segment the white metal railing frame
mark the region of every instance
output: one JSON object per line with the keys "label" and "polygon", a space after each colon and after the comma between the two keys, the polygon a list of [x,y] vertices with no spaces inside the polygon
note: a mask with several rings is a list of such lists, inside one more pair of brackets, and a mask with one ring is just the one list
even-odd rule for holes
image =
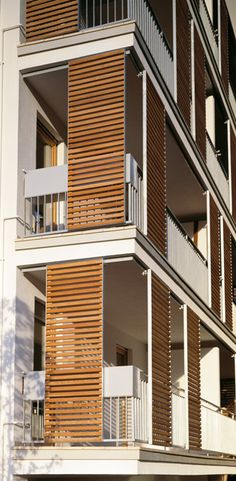
{"label": "white metal railing frame", "polygon": [[199,6],[199,10],[201,18],[205,28],[210,45],[216,60],[216,61],[218,65],[219,60],[218,43],[218,31],[214,29],[211,18],[210,17],[208,9],[206,5],[205,0],[200,0]]}
{"label": "white metal railing frame", "polygon": [[[24,214],[25,222],[25,229],[24,236],[29,235],[29,236],[49,234],[59,232],[63,232],[67,231],[67,218],[66,214],[67,206],[67,192],[57,192],[59,193],[48,194],[40,196],[28,197],[25,198]],[[50,223],[47,223],[47,219],[46,208],[49,207],[50,213]],[[63,208],[64,213],[62,216],[60,211],[61,209],[60,205],[63,201],[64,205]],[[56,208],[56,223],[53,218],[54,214],[54,205]],[[43,206],[43,214],[40,213],[40,205],[44,205]],[[40,204],[40,199],[44,202]],[[51,200],[48,203],[48,198]]]}
{"label": "white metal railing frame", "polygon": [[141,169],[131,154],[126,154],[126,170],[125,175],[127,207],[126,210],[126,222],[132,224],[136,225],[140,230],[143,230],[143,175]]}
{"label": "white metal railing frame", "polygon": [[[89,22],[89,7],[88,0],[84,0],[84,3],[80,0],[79,7],[83,14],[78,17],[83,19],[79,26],[80,30],[102,26],[112,23],[116,23],[120,21],[131,20],[135,21],[157,66],[167,85],[171,93],[174,94],[174,72],[173,55],[167,40],[149,3],[148,0],[114,0],[114,9],[113,18],[110,17],[109,8],[110,0],[106,1],[107,10],[106,21],[103,18],[103,10],[104,8],[102,0],[93,0],[91,17],[93,22]],[[96,22],[96,6],[99,11],[99,18]],[[120,7],[121,14],[118,19],[118,7]]]}
{"label": "white metal railing frame", "polygon": [[148,387],[147,376],[142,373],[143,379],[139,379],[140,387],[139,385],[140,395],[136,397],[132,396],[125,396],[103,397],[103,442],[108,443],[113,443],[117,444],[121,443],[148,442],[148,420],[147,416],[148,396]]}
{"label": "white metal railing frame", "polygon": [[208,132],[206,130],[206,136],[207,142],[213,153],[215,158],[221,169],[228,183],[228,175],[222,163],[220,162],[221,152],[220,150],[216,150],[216,149],[214,145]]}
{"label": "white metal railing frame", "polygon": [[203,263],[203,264],[207,266],[207,261],[206,259],[198,248],[194,243],[187,233],[182,225],[170,209],[167,206],[167,218],[169,217],[175,225],[183,237],[195,253],[200,259]]}

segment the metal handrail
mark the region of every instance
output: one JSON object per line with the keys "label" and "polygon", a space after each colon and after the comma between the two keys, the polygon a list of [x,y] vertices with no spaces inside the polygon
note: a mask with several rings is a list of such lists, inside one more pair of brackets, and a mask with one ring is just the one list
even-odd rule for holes
{"label": "metal handrail", "polygon": [[207,140],[209,143],[210,147],[211,147],[213,152],[224,175],[227,181],[228,181],[228,174],[225,169],[223,164],[222,164],[220,160],[221,152],[216,150],[216,149],[209,134],[207,130],[206,131],[206,136]]}
{"label": "metal handrail", "polygon": [[206,5],[205,0],[201,0],[207,16],[211,29],[217,45],[218,45],[218,31],[216,30],[215,29],[212,23],[212,21],[210,17],[208,9]]}
{"label": "metal handrail", "polygon": [[207,260],[189,236],[180,222],[170,209],[167,206],[166,211],[167,209],[167,213],[173,221],[178,229],[180,230],[182,234],[185,238],[192,248],[200,258],[203,263],[207,266]]}

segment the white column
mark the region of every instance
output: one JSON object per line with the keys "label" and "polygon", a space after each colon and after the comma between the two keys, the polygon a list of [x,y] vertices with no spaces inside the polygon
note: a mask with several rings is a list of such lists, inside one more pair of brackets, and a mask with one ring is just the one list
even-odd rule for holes
{"label": "white column", "polygon": [[147,415],[148,437],[148,443],[152,445],[152,273],[151,269],[148,269],[147,274],[147,310],[148,332],[148,400],[147,404],[148,410]]}
{"label": "white column", "polygon": [[142,128],[143,134],[143,195],[143,214],[142,212],[143,220],[143,231],[146,236],[147,234],[147,76],[146,71],[143,71],[142,82],[142,94],[143,98],[142,102],[143,116]]}
{"label": "white column", "polygon": [[184,368],[185,390],[185,413],[186,427],[185,440],[186,438],[185,444],[185,448],[189,450],[189,416],[188,395],[188,344],[187,323],[187,306],[185,303],[183,306],[183,317],[184,345]]}

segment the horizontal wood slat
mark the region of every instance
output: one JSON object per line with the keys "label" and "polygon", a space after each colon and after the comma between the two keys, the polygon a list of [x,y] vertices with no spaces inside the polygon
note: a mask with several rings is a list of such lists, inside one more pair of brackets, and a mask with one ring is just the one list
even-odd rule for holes
{"label": "horizontal wood slat", "polygon": [[49,38],[75,32],[78,31],[78,0],[50,0],[44,1],[30,0],[26,0],[26,40],[31,41],[40,40],[45,38]]}
{"label": "horizontal wood slat", "polygon": [[171,445],[171,355],[170,324],[170,292],[167,286],[153,273],[152,276],[152,371],[153,421],[153,444],[167,446]]}
{"label": "horizontal wood slat", "polygon": [[[101,441],[102,437],[102,323],[103,273],[102,260],[96,260],[50,265],[47,269],[46,339],[46,384],[45,407],[45,437],[48,442],[57,443],[89,441]],[[71,287],[69,291],[64,287],[69,278]],[[55,291],[55,283],[60,278],[60,287]],[[91,287],[84,289],[84,284]]]}
{"label": "horizontal wood slat", "polygon": [[201,355],[200,336],[200,321],[195,313],[188,307],[187,313],[188,329],[187,327],[188,345],[188,398],[189,420],[189,449],[199,449],[201,446],[201,396],[200,373],[200,359]]}
{"label": "horizontal wood slat", "polygon": [[124,186],[125,177],[124,166],[125,142],[125,103],[124,99],[125,85],[125,50],[118,50],[71,61],[69,65],[69,96],[68,161],[68,229],[71,230],[123,223],[125,219]]}
{"label": "horizontal wood slat", "polygon": [[177,103],[186,123],[190,128],[190,120],[191,116],[190,107],[191,92],[190,69],[191,45],[190,17],[187,0],[178,0],[177,4],[176,13],[176,17],[177,29],[176,33],[177,37]]}
{"label": "horizontal wood slat", "polygon": [[225,273],[224,271],[225,287],[225,322],[227,326],[230,330],[233,330],[233,313],[232,309],[233,305],[233,282],[232,259],[232,239],[230,231],[227,225],[224,220],[224,267]]}
{"label": "horizontal wood slat", "polygon": [[212,308],[216,315],[220,318],[221,316],[221,305],[220,282],[220,242],[219,219],[219,213],[216,205],[212,198],[210,198],[210,229],[211,251],[211,288]]}
{"label": "horizontal wood slat", "polygon": [[228,35],[228,16],[227,7],[225,1],[226,0],[221,0],[220,5],[220,11],[221,33],[220,37],[221,41],[221,71],[222,79],[225,89],[225,90],[228,95],[229,85],[229,58]]}
{"label": "horizontal wood slat", "polygon": [[194,54],[195,66],[194,70],[195,72],[195,104],[196,126],[196,142],[201,153],[205,161],[206,159],[206,113],[205,109],[206,97],[206,85],[205,62],[205,58],[204,49],[198,33],[196,27],[194,27],[194,48],[195,56]]}
{"label": "horizontal wood slat", "polygon": [[167,243],[166,210],[166,138],[165,109],[150,79],[147,76],[147,233],[148,237],[163,254],[166,255]]}

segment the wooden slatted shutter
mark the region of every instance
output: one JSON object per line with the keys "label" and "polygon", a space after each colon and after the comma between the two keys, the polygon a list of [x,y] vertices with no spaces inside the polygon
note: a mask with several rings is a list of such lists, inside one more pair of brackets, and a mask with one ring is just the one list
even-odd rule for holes
{"label": "wooden slatted shutter", "polygon": [[200,370],[201,347],[200,344],[200,321],[195,313],[188,307],[187,313],[188,329],[187,327],[188,347],[188,399],[189,433],[189,449],[199,449],[201,446],[201,393]]}
{"label": "wooden slatted shutter", "polygon": [[153,444],[162,445],[167,446],[171,444],[171,348],[170,325],[170,291],[166,285],[154,274],[152,274],[152,386],[153,408]]}
{"label": "wooden slatted shutter", "polygon": [[235,221],[236,223],[236,137],[232,128],[231,126],[230,129],[230,140],[231,160],[231,166],[232,186],[232,214]]}
{"label": "wooden slatted shutter", "polygon": [[163,254],[166,255],[167,243],[166,203],[166,138],[165,109],[150,79],[147,76],[147,233],[148,237]]}
{"label": "wooden slatted shutter", "polygon": [[194,29],[194,48],[195,56],[194,54],[195,66],[195,104],[196,126],[196,142],[202,155],[205,160],[206,158],[206,114],[205,105],[206,101],[205,66],[205,58],[204,49],[198,33],[195,26]]}
{"label": "wooden slatted shutter", "polygon": [[178,0],[177,5],[176,11],[177,37],[177,103],[184,118],[186,123],[190,128],[191,108],[190,104],[191,94],[190,65],[191,51],[191,39],[190,20],[189,11],[188,7],[187,0]]}
{"label": "wooden slatted shutter", "polygon": [[212,304],[212,308],[216,315],[220,318],[221,316],[221,306],[220,283],[220,242],[219,219],[219,213],[216,205],[212,198],[210,198],[210,231],[211,253],[211,290]]}
{"label": "wooden slatted shutter", "polygon": [[229,84],[229,58],[228,35],[228,14],[226,5],[225,0],[221,0],[220,9],[221,32],[221,70],[222,80],[226,91],[228,94]]}
{"label": "wooden slatted shutter", "polygon": [[124,195],[124,184],[125,178],[124,167],[125,145],[124,133],[125,127],[125,50],[118,50],[75,60],[69,63],[69,90],[68,175],[68,230],[95,227],[124,223],[125,219]]}
{"label": "wooden slatted shutter", "polygon": [[102,328],[103,270],[102,259],[86,261],[51,265],[47,267],[46,344],[46,384],[45,407],[45,437],[48,442],[55,443],[90,441],[102,441]]}
{"label": "wooden slatted shutter", "polygon": [[225,284],[224,289],[225,287],[225,322],[227,326],[230,330],[233,330],[233,314],[232,310],[233,304],[233,282],[232,259],[232,239],[230,231],[227,225],[224,220],[223,227],[224,225],[224,271],[225,269],[224,276]]}
{"label": "wooden slatted shutter", "polygon": [[40,40],[45,38],[49,38],[75,32],[78,31],[78,0],[26,0],[26,40],[31,41]]}

